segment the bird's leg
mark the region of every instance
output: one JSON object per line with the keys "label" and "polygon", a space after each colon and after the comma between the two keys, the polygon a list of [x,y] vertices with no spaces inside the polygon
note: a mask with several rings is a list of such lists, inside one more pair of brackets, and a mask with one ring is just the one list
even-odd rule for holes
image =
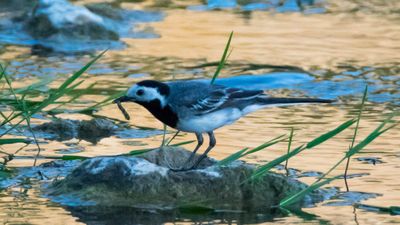
{"label": "bird's leg", "polygon": [[197,141],[198,139],[198,143],[197,145],[187,160],[184,164],[185,165],[181,168],[185,168],[187,164],[189,164],[192,160],[196,153],[203,143],[203,137],[201,133],[195,133],[196,135]]}
{"label": "bird's leg", "polygon": [[213,132],[211,131],[212,132],[208,132],[209,138],[210,140],[209,145],[207,149],[205,151],[198,159],[193,165],[192,167],[188,168],[188,170],[191,170],[197,168],[197,167],[203,159],[207,157],[207,155],[216,144],[216,140]]}
{"label": "bird's leg", "polygon": [[203,137],[201,133],[195,133],[196,137],[198,141],[198,143],[197,145],[189,157],[185,162],[181,168],[179,169],[175,169],[169,168],[173,171],[185,171],[188,169],[185,169],[187,164],[189,164],[192,160],[196,153],[203,143]]}

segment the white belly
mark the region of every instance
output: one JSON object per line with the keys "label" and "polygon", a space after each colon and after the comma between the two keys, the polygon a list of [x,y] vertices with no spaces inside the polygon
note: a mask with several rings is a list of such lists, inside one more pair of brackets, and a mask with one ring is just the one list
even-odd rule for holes
{"label": "white belly", "polygon": [[216,129],[225,125],[230,124],[237,120],[242,116],[242,112],[236,108],[227,108],[222,110],[221,110],[208,114],[200,116],[193,117],[189,119],[183,119],[179,121],[177,125],[177,129],[187,132],[192,132],[203,133],[212,131]]}

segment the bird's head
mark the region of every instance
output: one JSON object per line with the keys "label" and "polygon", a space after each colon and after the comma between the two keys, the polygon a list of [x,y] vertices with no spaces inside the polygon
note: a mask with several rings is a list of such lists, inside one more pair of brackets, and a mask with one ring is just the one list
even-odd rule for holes
{"label": "bird's head", "polygon": [[162,109],[166,104],[167,98],[170,91],[168,85],[161,82],[150,80],[146,80],[137,83],[128,89],[127,93],[123,96],[114,100],[114,103],[121,102],[134,102],[142,105],[153,104],[158,104]]}

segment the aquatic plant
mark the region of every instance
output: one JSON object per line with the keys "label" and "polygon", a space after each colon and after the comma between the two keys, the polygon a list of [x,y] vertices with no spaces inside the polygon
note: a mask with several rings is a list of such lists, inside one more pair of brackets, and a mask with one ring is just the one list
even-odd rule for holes
{"label": "aquatic plant", "polygon": [[[290,132],[288,144],[287,153],[288,155],[289,153],[290,152],[293,139],[294,132],[294,128],[292,127]],[[286,176],[290,175],[289,174],[288,165],[289,159],[287,159],[285,163],[285,166],[284,167],[286,171]]]}
{"label": "aquatic plant", "polygon": [[221,166],[225,166],[247,155],[249,155],[257,152],[271,146],[276,144],[287,139],[286,136],[287,135],[281,135],[279,136],[274,138],[252,149],[245,148],[237,152],[232,154],[224,159],[218,162],[218,165]]}
{"label": "aquatic plant", "polygon": [[214,83],[216,79],[219,75],[222,69],[225,65],[227,60],[228,59],[230,54],[233,51],[231,50],[228,55],[229,48],[230,50],[230,45],[233,35],[233,31],[231,32],[226,45],[222,56],[220,61],[219,62],[216,70],[211,80],[211,84],[213,84]]}
{"label": "aquatic plant", "polygon": [[[18,127],[21,123],[25,121],[37,147],[38,151],[34,161],[34,167],[36,164],[36,160],[39,155],[41,150],[40,146],[32,129],[30,120],[33,115],[40,112],[47,112],[51,114],[52,110],[56,109],[61,105],[68,103],[79,97],[80,96],[74,96],[70,101],[64,102],[57,101],[62,97],[75,90],[78,86],[84,82],[84,80],[78,81],[77,80],[86,70],[102,56],[107,51],[103,51],[97,56],[67,79],[56,89],[49,91],[44,99],[40,101],[27,100],[29,93],[50,83],[46,81],[42,81],[19,89],[14,89],[11,80],[6,73],[6,68],[0,65],[0,81],[4,80],[8,88],[8,92],[4,92],[0,93],[0,96],[3,107],[7,107],[11,112],[6,116],[2,111],[0,114],[3,120],[0,124],[0,128],[4,127],[6,124],[10,124],[10,127],[0,134],[0,137],[2,137],[14,129]],[[13,143],[26,143],[26,139],[6,139],[2,138],[1,141],[5,144],[12,142]],[[46,109],[47,107],[53,105],[58,105],[50,109]],[[102,105],[98,103],[94,106],[90,106],[93,108]]]}
{"label": "aquatic plant", "polygon": [[[298,201],[303,197],[311,192],[332,181],[344,177],[341,175],[325,179],[328,175],[340,165],[344,160],[349,159],[353,156],[358,153],[374,140],[387,131],[393,128],[399,124],[399,123],[392,120],[395,115],[394,113],[389,115],[387,119],[385,120],[375,129],[361,141],[356,145],[354,146],[355,139],[359,129],[358,123],[359,124],[360,117],[363,107],[360,107],[360,112],[357,118],[355,119],[356,125],[355,131],[352,140],[352,144],[350,148],[342,158],[312,184],[308,187],[300,192],[294,194],[284,199],[280,202],[279,206],[284,207],[288,206]],[[363,106],[367,95],[365,90],[361,105]],[[346,167],[347,172],[348,167]]]}
{"label": "aquatic plant", "polygon": [[355,204],[356,209],[357,208],[364,209],[364,210],[378,212],[383,213],[387,213],[391,215],[400,215],[400,206],[392,206],[386,207],[376,206],[365,204]]}
{"label": "aquatic plant", "polygon": [[[359,125],[361,117],[364,107],[365,101],[367,100],[368,86],[366,86],[364,92],[362,100],[359,111],[357,117],[356,128],[355,128],[351,143],[349,150],[353,148],[354,146],[357,135],[359,129]],[[345,167],[344,177],[345,187],[346,185],[346,190],[349,191],[349,187],[347,181],[347,175],[349,167],[350,161],[350,157],[347,157],[346,168]]]}
{"label": "aquatic plant", "polygon": [[[11,84],[11,81],[6,74],[6,69],[0,65],[2,71],[2,75],[0,78],[4,78],[9,87],[9,90],[12,92],[14,99],[1,98],[5,100],[6,105],[11,106],[11,116],[6,117],[4,121],[0,125],[3,126],[8,123],[20,117],[25,115],[30,117],[36,113],[44,111],[45,112],[51,112],[52,109],[44,110],[47,107],[54,104],[64,104],[70,102],[58,102],[59,99],[64,96],[71,92],[81,84],[85,81],[83,80],[75,82],[83,73],[105,53],[105,51],[94,58],[88,63],[62,83],[57,89],[49,91],[46,98],[41,101],[30,101],[25,99],[28,95],[30,91],[47,84],[46,82],[42,82],[34,84],[19,90],[15,92]],[[22,119],[9,129],[5,132],[0,135],[1,136],[6,134],[17,126],[25,120]],[[17,94],[21,95],[20,99]],[[99,103],[95,104],[99,106]],[[76,99],[77,97],[72,98]]]}

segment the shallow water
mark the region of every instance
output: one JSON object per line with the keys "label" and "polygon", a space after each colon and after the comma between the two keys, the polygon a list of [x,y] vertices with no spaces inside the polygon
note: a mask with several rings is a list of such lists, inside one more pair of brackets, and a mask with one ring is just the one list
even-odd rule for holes
{"label": "shallow water", "polygon": [[[157,5],[158,1],[147,1],[140,3],[121,3],[124,8],[156,11],[164,14],[162,21],[138,24],[138,28],[147,26],[160,38],[123,38],[126,48],[110,50],[84,76],[85,81],[80,90],[96,82],[96,86],[85,95],[69,105],[68,109],[81,109],[104,99],[109,95],[116,93],[143,79],[171,80],[176,79],[209,79],[215,70],[230,31],[235,31],[232,43],[233,51],[218,83],[230,86],[252,89],[266,89],[269,94],[277,96],[305,96],[338,99],[334,104],[269,108],[253,113],[233,124],[216,131],[217,146],[209,156],[221,159],[244,147],[255,147],[281,134],[288,134],[292,126],[295,130],[294,147],[302,144],[356,115],[365,85],[369,85],[369,96],[360,126],[359,141],[385,119],[385,114],[400,108],[400,53],[400,28],[396,11],[400,5],[395,0],[380,4],[372,1],[323,1],[324,12],[313,14],[303,12],[247,11],[241,8],[218,10],[185,8],[203,4],[196,1],[173,1],[168,5]],[[141,221],[125,215],[129,212],[139,218],[158,218],[157,223],[173,222],[186,223],[196,222],[213,223],[266,223],[271,222],[283,224],[303,223],[354,224],[396,224],[400,222],[400,217],[354,208],[351,203],[357,202],[384,207],[400,205],[400,183],[398,176],[400,161],[400,128],[396,127],[384,134],[351,161],[349,183],[351,192],[339,194],[336,198],[305,209],[300,213],[249,216],[225,213],[190,215],[133,209],[112,209],[113,215],[120,215],[121,222],[130,223]],[[110,209],[76,208],[64,207],[41,196],[38,182],[33,179],[18,184],[0,192],[0,222],[14,224],[28,223],[77,224],[81,223],[102,224],[112,223]],[[14,85],[22,87],[42,79],[64,78],[81,67],[91,59],[91,55],[53,53],[44,56],[32,55],[30,46],[13,45],[2,42],[0,46],[0,61],[8,64],[7,72],[15,79]],[[159,146],[163,135],[148,136],[144,132],[140,138],[131,138],[127,135],[106,137],[95,145],[91,143],[74,139],[65,141],[43,140],[41,153],[47,156],[67,154],[88,156],[109,155],[124,153],[132,150]],[[349,145],[352,131],[348,130],[311,151],[306,151],[289,161],[289,167],[295,168],[292,175],[307,183],[312,183],[321,172],[325,172],[341,158]],[[162,124],[137,105],[125,104],[126,109],[131,112],[132,119],[128,122],[134,130],[138,126],[162,129]],[[245,158],[248,162],[261,163],[274,159],[286,152],[286,144],[282,143]],[[14,159],[8,166],[15,168],[32,166],[33,160],[21,156],[36,155],[35,145],[29,145],[18,154],[21,158]],[[95,115],[126,121],[115,105],[108,105],[101,108]],[[91,119],[88,115],[64,113],[58,117],[72,119]],[[175,142],[194,140],[194,134],[182,134]],[[15,152],[21,145],[6,145],[1,151]],[[338,180],[329,185],[345,191],[343,180]],[[50,117],[38,115],[33,122],[37,124],[47,121]],[[378,158],[380,163],[367,163],[369,158]],[[61,80],[56,80],[49,88],[55,88]],[[343,174],[343,166],[333,173]],[[99,1],[76,1],[80,4]],[[193,143],[186,148],[194,148]]]}

